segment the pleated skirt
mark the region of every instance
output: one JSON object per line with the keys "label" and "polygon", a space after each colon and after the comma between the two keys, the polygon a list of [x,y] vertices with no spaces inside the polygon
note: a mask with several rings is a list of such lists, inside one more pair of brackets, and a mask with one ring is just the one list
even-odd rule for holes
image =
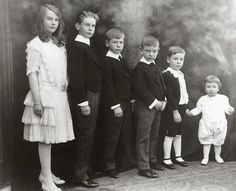
{"label": "pleated skirt", "polygon": [[31,92],[28,93],[24,102],[25,106],[26,106],[23,114],[22,121],[24,124],[24,129],[23,138],[28,141],[33,142],[40,142],[44,143],[49,144],[63,143],[74,139],[73,125],[72,124],[71,114],[68,102],[67,93],[63,91],[58,90],[56,89],[48,91],[41,91],[40,94],[41,101],[44,108],[44,111],[42,117],[40,117],[34,114],[34,101]]}

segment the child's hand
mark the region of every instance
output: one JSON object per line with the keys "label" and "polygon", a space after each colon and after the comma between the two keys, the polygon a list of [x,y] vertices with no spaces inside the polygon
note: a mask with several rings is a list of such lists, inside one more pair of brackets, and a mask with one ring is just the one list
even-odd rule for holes
{"label": "child's hand", "polygon": [[123,116],[123,112],[121,108],[122,107],[118,107],[114,109],[114,116],[117,117],[122,117]]}
{"label": "child's hand", "polygon": [[86,116],[90,115],[90,113],[91,111],[89,106],[87,105],[85,106],[80,106],[81,108],[82,114]]}
{"label": "child's hand", "polygon": [[176,111],[173,111],[173,116],[174,120],[176,123],[180,123],[182,120],[180,113],[179,114],[178,110],[174,110]]}
{"label": "child's hand", "polygon": [[42,117],[44,111],[43,107],[41,103],[37,103],[39,104],[34,104],[34,111],[35,115],[40,116],[38,117]]}
{"label": "child's hand", "polygon": [[157,102],[155,106],[154,106],[157,111],[161,110],[163,104],[162,103],[162,102],[157,100]]}
{"label": "child's hand", "polygon": [[191,115],[192,117],[190,110],[188,109],[186,109],[186,115],[190,117]]}
{"label": "child's hand", "polygon": [[229,116],[230,115],[234,113],[234,108],[231,106],[229,106],[228,111]]}
{"label": "child's hand", "polygon": [[164,111],[165,108],[167,103],[166,101],[161,101],[162,103],[162,107],[159,109],[162,111]]}

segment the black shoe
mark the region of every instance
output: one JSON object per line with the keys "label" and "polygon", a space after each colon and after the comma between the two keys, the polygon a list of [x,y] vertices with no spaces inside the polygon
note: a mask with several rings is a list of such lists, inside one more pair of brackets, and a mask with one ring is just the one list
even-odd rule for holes
{"label": "black shoe", "polygon": [[164,169],[162,165],[158,162],[150,162],[150,165],[151,169],[163,171]]}
{"label": "black shoe", "polygon": [[119,178],[119,175],[116,169],[110,169],[112,170],[107,170],[106,174],[108,177],[115,178]]}
{"label": "black shoe", "polygon": [[99,184],[95,182],[91,179],[87,179],[87,180],[82,181],[78,184],[81,186],[89,188],[94,188],[99,186]]}
{"label": "black shoe", "polygon": [[149,178],[158,178],[158,174],[155,172],[154,172],[150,169],[145,169],[143,170],[139,170],[138,173],[141,177],[142,176]]}
{"label": "black shoe", "polygon": [[170,164],[165,163],[164,161],[166,160],[170,160],[170,158],[166,159],[164,159],[163,162],[163,166],[167,168],[172,170],[176,168],[175,167],[172,163]]}
{"label": "black shoe", "polygon": [[[172,161],[174,162],[172,163],[185,167],[189,166],[187,165],[189,164],[185,161],[181,161],[183,162],[177,161],[176,159]],[[182,156],[179,156],[175,158],[180,158]]]}

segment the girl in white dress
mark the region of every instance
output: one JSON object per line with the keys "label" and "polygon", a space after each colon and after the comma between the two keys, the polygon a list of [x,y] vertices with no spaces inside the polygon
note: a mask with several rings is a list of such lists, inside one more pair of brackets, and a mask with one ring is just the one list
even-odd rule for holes
{"label": "girl in white dress", "polygon": [[60,11],[55,6],[48,4],[44,4],[40,9],[37,19],[35,32],[36,32],[35,38],[28,42],[26,51],[27,55],[27,69],[26,73],[28,77],[29,81],[30,90],[27,95],[24,103],[26,107],[23,114],[22,121],[24,124],[24,139],[31,142],[38,142],[38,149],[41,168],[41,172],[39,178],[42,184],[42,189],[45,191],[58,191],[62,190],[55,185],[58,184],[62,184],[66,182],[55,176],[51,171],[51,144],[63,143],[74,139],[74,135],[70,111],[66,91],[68,82],[67,79],[67,64],[65,44],[65,40],[63,34],[62,34],[64,26]]}
{"label": "girl in white dress", "polygon": [[189,115],[194,116],[202,113],[202,117],[199,123],[198,137],[200,142],[203,146],[203,158],[201,162],[202,165],[207,165],[209,158],[209,154],[211,145],[214,145],[215,159],[217,163],[222,163],[225,161],[220,157],[221,151],[221,147],[224,143],[227,131],[227,121],[225,113],[231,115],[234,111],[234,107],[230,106],[229,101],[227,96],[218,93],[221,86],[221,82],[220,82],[219,78],[213,75],[208,75],[205,80],[205,90],[207,95],[202,96],[198,101],[196,107],[190,111]]}

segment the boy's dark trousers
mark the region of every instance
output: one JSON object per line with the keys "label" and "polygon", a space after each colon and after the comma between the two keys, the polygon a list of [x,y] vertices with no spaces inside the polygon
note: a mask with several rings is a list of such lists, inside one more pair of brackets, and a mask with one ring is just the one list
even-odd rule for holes
{"label": "boy's dark trousers", "polygon": [[108,117],[107,119],[105,139],[105,157],[104,155],[105,163],[105,169],[108,170],[115,169],[117,164],[116,157],[116,156],[123,167],[130,165],[134,165],[134,160],[132,154],[132,121],[131,104],[127,102],[120,102],[122,110],[123,110],[123,117],[115,117],[114,115],[114,111],[109,108],[107,108],[106,115]]}
{"label": "boy's dark trousers", "polygon": [[140,101],[140,100],[136,99],[137,122],[137,138],[136,142],[137,156],[137,166],[139,170],[147,169],[151,169],[149,163],[152,162],[157,162],[157,151],[158,137],[160,124],[161,116],[161,112],[156,110],[155,108],[151,109],[151,110]]}
{"label": "boy's dark trousers", "polygon": [[75,154],[76,152],[75,171],[75,178],[77,182],[82,181],[88,179],[88,177],[87,173],[89,169],[90,163],[90,159],[93,146],[95,129],[96,125],[98,109],[100,97],[100,93],[96,93],[89,91],[87,91],[87,95],[89,104],[91,110],[90,115],[86,116],[82,115],[80,107],[78,105],[77,112],[77,122],[75,127],[74,127],[76,135],[76,144],[75,149],[76,147]]}

